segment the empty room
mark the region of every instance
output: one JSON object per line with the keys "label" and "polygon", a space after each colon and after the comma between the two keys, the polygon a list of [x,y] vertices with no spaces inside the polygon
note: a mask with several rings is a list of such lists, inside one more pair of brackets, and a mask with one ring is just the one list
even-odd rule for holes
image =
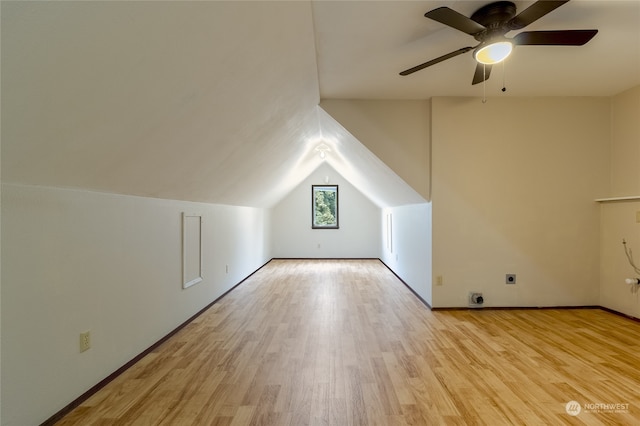
{"label": "empty room", "polygon": [[640,4],[638,0],[506,1],[0,1],[0,177],[0,425],[449,425],[640,424]]}

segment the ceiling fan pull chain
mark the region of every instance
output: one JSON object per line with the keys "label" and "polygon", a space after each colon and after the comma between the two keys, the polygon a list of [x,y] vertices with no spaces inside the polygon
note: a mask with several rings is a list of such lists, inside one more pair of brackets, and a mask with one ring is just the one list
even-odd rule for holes
{"label": "ceiling fan pull chain", "polygon": [[482,81],[483,87],[483,97],[482,102],[483,104],[487,102],[486,97],[486,64],[483,64],[483,83]]}
{"label": "ceiling fan pull chain", "polygon": [[504,61],[502,62],[503,74],[503,83],[502,92],[506,92],[507,89],[506,88],[505,79],[506,81],[506,61]]}

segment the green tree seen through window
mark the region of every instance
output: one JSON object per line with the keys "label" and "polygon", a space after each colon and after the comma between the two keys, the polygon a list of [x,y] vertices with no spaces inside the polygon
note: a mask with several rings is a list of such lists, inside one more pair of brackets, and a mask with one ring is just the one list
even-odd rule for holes
{"label": "green tree seen through window", "polygon": [[314,185],[312,187],[312,199],[313,203],[312,207],[313,215],[313,219],[312,228],[338,228],[338,189],[337,185],[324,186]]}

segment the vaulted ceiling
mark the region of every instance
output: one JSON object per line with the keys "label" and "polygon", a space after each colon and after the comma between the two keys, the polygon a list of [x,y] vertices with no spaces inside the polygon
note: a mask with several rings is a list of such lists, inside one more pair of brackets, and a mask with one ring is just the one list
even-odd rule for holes
{"label": "vaulted ceiling", "polygon": [[[426,11],[444,4],[468,15],[487,2],[469,1],[352,1],[68,2],[1,2],[2,83],[2,182],[89,189],[142,196],[263,207],[274,205],[321,163],[314,149],[322,141],[332,145],[335,154],[326,161],[380,206],[399,205],[425,200],[318,106],[321,98],[397,99],[427,99],[433,96],[480,96],[482,88],[470,84],[474,64],[470,55],[458,57],[405,78],[398,75],[401,70],[469,44],[469,36],[422,17]],[[640,83],[640,1],[582,1],[574,0],[535,23],[535,29],[598,28],[601,32],[587,45],[579,48],[519,47],[506,68],[507,96],[609,96]],[[503,79],[496,73],[484,90],[497,90]],[[515,2],[521,10],[533,1]]]}
{"label": "vaulted ceiling", "polygon": [[310,142],[320,136],[316,107],[319,95],[310,4],[301,2],[2,2],[2,181],[65,187],[75,187],[134,195],[238,205],[269,206],[315,167],[307,157]]}

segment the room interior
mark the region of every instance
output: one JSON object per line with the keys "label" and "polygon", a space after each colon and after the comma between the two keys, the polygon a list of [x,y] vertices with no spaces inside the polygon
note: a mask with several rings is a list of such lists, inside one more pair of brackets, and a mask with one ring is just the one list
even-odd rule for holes
{"label": "room interior", "polygon": [[[471,85],[475,62],[470,52],[404,77],[399,71],[473,43],[472,37],[424,17],[425,12],[445,5],[468,17],[487,1],[318,1],[281,2],[1,2],[1,168],[1,424],[39,424],[200,311],[273,258],[379,258],[432,309],[467,308],[469,292],[483,292],[485,307],[600,307],[640,319],[639,288],[624,281],[634,276],[621,240],[640,253],[640,124],[640,1],[570,1],[530,25],[525,30],[598,29],[598,34],[583,46],[519,46],[484,84]],[[340,186],[340,230],[310,229],[310,185],[328,182]],[[202,282],[183,289],[183,213],[201,216]],[[91,330],[91,350],[78,351],[78,334]],[[321,143],[331,148],[323,160],[315,150]],[[515,1],[519,12],[535,2]],[[517,275],[516,285],[505,284],[508,273]]]}

